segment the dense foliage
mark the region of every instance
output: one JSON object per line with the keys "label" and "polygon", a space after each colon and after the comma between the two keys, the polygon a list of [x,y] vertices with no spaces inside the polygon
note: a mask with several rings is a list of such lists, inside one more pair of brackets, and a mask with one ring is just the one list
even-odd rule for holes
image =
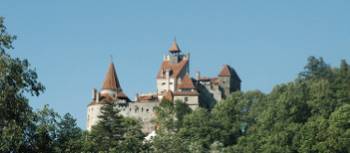
{"label": "dense foliage", "polygon": [[101,114],[99,124],[93,127],[89,135],[87,140],[90,144],[88,152],[128,152],[132,153],[135,152],[140,152],[144,149],[143,142],[145,135],[142,133],[140,124],[136,120],[129,118],[125,118],[119,114],[119,110],[117,109],[117,105],[114,103],[108,103],[103,106],[101,110]]}
{"label": "dense foliage", "polygon": [[322,58],[310,57],[304,71],[293,81],[275,86],[271,93],[266,94],[259,91],[235,92],[225,100],[220,102],[211,110],[200,108],[193,111],[181,101],[172,102],[164,100],[156,109],[157,117],[155,121],[157,126],[157,136],[151,141],[145,141],[139,121],[121,116],[114,103],[108,103],[102,108],[101,121],[93,127],[91,132],[84,132],[76,125],[76,121],[69,113],[62,117],[47,106],[35,112],[31,108],[25,95],[39,96],[44,90],[43,85],[38,81],[36,72],[30,68],[29,61],[11,57],[8,53],[13,48],[12,43],[16,37],[7,33],[1,16],[0,18],[0,152],[52,153],[103,152],[131,152],[182,153],[191,152],[195,153],[210,152],[214,153],[223,152],[261,152],[311,153],[316,152],[341,153],[350,152],[350,67],[344,59],[338,67],[332,67],[325,63]]}
{"label": "dense foliage", "polygon": [[0,16],[0,152],[9,152],[13,153],[22,152],[28,153],[61,152],[79,152],[82,148],[82,133],[81,129],[77,127],[75,119],[70,114],[66,114],[63,118],[51,109],[46,106],[41,110],[34,112],[30,106],[26,95],[39,96],[45,89],[43,85],[38,81],[36,72],[30,68],[30,65],[28,61],[12,57],[8,52],[13,48],[12,44],[16,37],[9,34],[3,22],[4,18]]}
{"label": "dense foliage", "polygon": [[[350,152],[350,67],[344,59],[338,68],[333,68],[324,62],[322,58],[310,57],[304,71],[299,74],[298,78],[291,82],[275,86],[270,94],[265,94],[258,91],[238,92],[234,93],[224,101],[220,102],[210,111],[203,109],[198,109],[184,117],[182,125],[175,133],[160,134],[155,138],[154,147],[159,149],[159,146],[174,147],[178,146],[178,150],[182,152],[274,152],[303,152],[307,153],[314,152],[324,152],[335,153]],[[169,140],[167,142],[159,141],[165,139],[171,139],[172,144],[168,144]],[[164,145],[157,143],[168,143]]]}

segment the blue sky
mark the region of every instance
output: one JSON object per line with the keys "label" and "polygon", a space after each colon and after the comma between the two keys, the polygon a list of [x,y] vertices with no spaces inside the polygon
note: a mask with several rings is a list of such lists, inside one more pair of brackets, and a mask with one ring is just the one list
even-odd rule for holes
{"label": "blue sky", "polygon": [[30,97],[30,104],[36,109],[48,104],[61,114],[69,112],[77,118],[79,126],[85,129],[86,108],[91,99],[91,92],[93,88],[101,88],[110,60],[108,56],[112,55],[122,87],[129,97],[134,98],[136,92],[155,91],[155,77],[163,57],[175,36],[182,50],[191,54],[191,73],[200,70],[202,75],[213,76],[217,75],[223,64],[228,64],[235,68],[243,81],[242,86],[244,91],[257,89],[268,93],[274,85],[292,80],[302,71],[308,56],[322,56],[330,65],[337,66],[342,58],[350,61],[350,1],[342,0],[325,1],[321,0],[299,0],[291,1],[283,0],[245,1],[227,0],[216,1],[208,0],[182,0],[174,1],[158,0],[136,1],[132,0],[124,1],[107,0],[103,1],[83,0],[69,0],[51,1],[43,0],[27,1],[1,0],[0,7],[0,15],[6,17],[5,22],[8,27],[8,31],[19,36],[14,44],[15,48],[10,54],[28,59],[36,70],[40,80],[47,88],[46,92],[38,98]]}

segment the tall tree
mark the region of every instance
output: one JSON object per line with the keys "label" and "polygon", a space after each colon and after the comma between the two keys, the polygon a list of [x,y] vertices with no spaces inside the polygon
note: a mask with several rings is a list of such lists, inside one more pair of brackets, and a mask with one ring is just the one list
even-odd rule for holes
{"label": "tall tree", "polygon": [[97,125],[93,127],[89,137],[88,141],[92,141],[93,148],[93,152],[105,151],[106,152],[114,151],[121,152],[140,152],[143,147],[142,144],[144,137],[143,133],[141,131],[141,127],[138,122],[134,120],[129,118],[125,118],[119,114],[116,103],[111,102],[105,104],[101,109],[101,115],[99,116],[100,120]]}
{"label": "tall tree", "polygon": [[58,146],[57,140],[58,136],[58,128],[59,130],[58,123],[60,122],[60,118],[59,114],[52,109],[47,105],[45,105],[43,109],[36,112],[34,121],[35,123],[35,128],[33,140],[33,147],[34,152],[42,153],[49,152],[54,152],[55,150]]}
{"label": "tall tree", "polygon": [[16,36],[10,35],[7,31],[6,27],[4,24],[4,18],[0,16],[0,152],[19,152],[28,149],[28,145],[30,140],[28,133],[33,115],[32,110],[28,103],[28,100],[25,95],[29,94],[37,96],[44,91],[44,86],[37,80],[38,76],[34,70],[30,68],[30,63],[26,60],[11,57],[8,53],[9,50],[13,49],[12,43],[16,38]]}
{"label": "tall tree", "polygon": [[65,114],[61,120],[58,124],[57,139],[57,145],[56,152],[65,152],[70,153],[77,152],[81,152],[81,151],[83,147],[83,135],[82,131],[77,125],[76,121],[71,114]]}

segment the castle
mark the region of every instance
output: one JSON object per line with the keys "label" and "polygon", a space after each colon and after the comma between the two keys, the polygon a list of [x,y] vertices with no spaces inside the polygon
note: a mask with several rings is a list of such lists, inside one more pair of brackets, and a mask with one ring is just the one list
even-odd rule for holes
{"label": "castle", "polygon": [[200,75],[200,72],[197,72],[195,78],[191,77],[189,71],[190,55],[182,53],[175,39],[169,50],[169,54],[165,56],[156,77],[157,92],[145,94],[137,94],[135,100],[131,101],[123,91],[118,78],[113,62],[110,63],[102,88],[100,91],[93,89],[93,95],[92,102],[88,105],[87,116],[87,130],[90,131],[92,126],[96,125],[99,120],[100,110],[104,104],[114,102],[118,104],[121,115],[137,119],[143,124],[143,132],[149,133],[155,130],[155,126],[153,122],[156,116],[155,115],[154,108],[164,99],[171,101],[180,101],[186,103],[191,109],[195,109],[199,107],[212,108],[216,102],[219,102],[229,96],[232,92],[240,90],[241,86],[241,80],[233,68],[228,65],[224,65],[217,77],[204,77]]}

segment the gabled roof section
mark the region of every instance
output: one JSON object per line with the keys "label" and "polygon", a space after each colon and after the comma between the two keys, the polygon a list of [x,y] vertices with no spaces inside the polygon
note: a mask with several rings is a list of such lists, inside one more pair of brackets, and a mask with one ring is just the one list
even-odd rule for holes
{"label": "gabled roof section", "polygon": [[113,62],[111,62],[109,66],[108,71],[105,78],[102,89],[110,89],[112,90],[121,91],[120,83],[119,82]]}
{"label": "gabled roof section", "polygon": [[231,67],[229,65],[225,64],[220,72],[218,76],[221,77],[232,77],[239,80],[240,81],[241,81],[235,70]]}
{"label": "gabled roof section", "polygon": [[170,48],[169,49],[170,52],[173,53],[181,52],[181,51],[176,41],[176,40],[175,38]]}
{"label": "gabled roof section", "polygon": [[195,89],[195,87],[192,80],[189,75],[190,74],[186,74],[182,80],[181,84],[178,85],[178,88],[181,89]]}
{"label": "gabled roof section", "polygon": [[187,65],[189,61],[186,59],[184,59],[178,63],[174,64],[171,64],[170,61],[163,61],[163,62],[157,76],[157,78],[165,78],[166,76],[165,77],[166,73],[165,75],[166,70],[170,70],[171,74],[170,72],[170,77],[173,78],[177,78],[180,74],[186,67],[186,65]]}

